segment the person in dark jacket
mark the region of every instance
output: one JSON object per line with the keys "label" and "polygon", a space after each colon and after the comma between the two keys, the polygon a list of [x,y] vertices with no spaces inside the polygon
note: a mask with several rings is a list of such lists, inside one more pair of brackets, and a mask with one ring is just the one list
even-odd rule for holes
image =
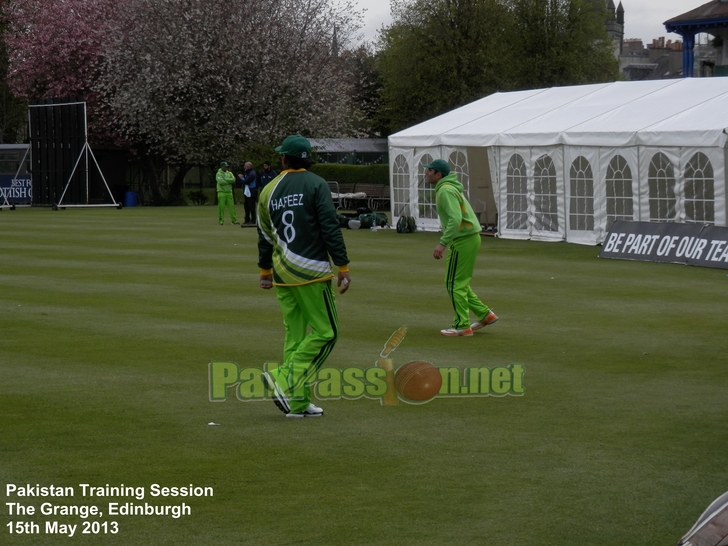
{"label": "person in dark jacket", "polygon": [[251,162],[246,162],[244,165],[244,173],[239,176],[243,186],[244,196],[244,205],[245,217],[244,224],[249,225],[256,223],[256,207],[258,194],[257,181],[257,176]]}
{"label": "person in dark jacket", "polygon": [[264,162],[262,171],[258,173],[258,179],[257,184],[259,193],[269,182],[275,178],[278,174],[271,166],[270,162]]}

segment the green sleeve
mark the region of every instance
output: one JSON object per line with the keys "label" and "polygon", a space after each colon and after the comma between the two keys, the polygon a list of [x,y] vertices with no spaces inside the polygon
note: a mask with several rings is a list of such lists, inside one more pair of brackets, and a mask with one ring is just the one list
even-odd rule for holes
{"label": "green sleeve", "polygon": [[436,199],[436,204],[442,225],[442,235],[440,239],[440,244],[447,247],[452,241],[456,235],[463,219],[458,192],[444,185],[437,194]]}

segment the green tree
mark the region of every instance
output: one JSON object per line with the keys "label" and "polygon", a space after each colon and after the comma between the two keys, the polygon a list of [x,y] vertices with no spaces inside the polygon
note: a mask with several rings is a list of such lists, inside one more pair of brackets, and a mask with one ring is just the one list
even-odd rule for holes
{"label": "green tree", "polygon": [[612,42],[607,36],[604,23],[607,16],[605,3],[598,0],[510,0],[513,39],[512,57],[513,69],[509,89],[522,89],[594,83],[617,80],[618,75],[618,62],[614,55]]}
{"label": "green tree", "polygon": [[395,130],[428,118],[497,90],[508,70],[507,61],[508,45],[505,40],[505,31],[508,24],[508,9],[497,0],[394,0],[392,6],[394,23],[381,32],[379,41],[381,78],[383,83],[381,116],[389,120],[390,129]]}
{"label": "green tree", "polygon": [[604,25],[606,10],[599,0],[392,0],[393,24],[381,31],[378,43],[379,69],[382,82],[380,122],[394,132],[497,91],[610,81],[617,79],[617,65]]}
{"label": "green tree", "polygon": [[383,127],[379,122],[378,112],[381,106],[381,100],[380,96],[382,84],[378,68],[378,58],[370,44],[364,44],[353,50],[342,52],[342,60],[350,67],[349,72],[353,78],[351,103],[353,110],[353,118],[358,121],[355,126],[361,135],[372,138],[379,138],[386,135],[387,127]]}

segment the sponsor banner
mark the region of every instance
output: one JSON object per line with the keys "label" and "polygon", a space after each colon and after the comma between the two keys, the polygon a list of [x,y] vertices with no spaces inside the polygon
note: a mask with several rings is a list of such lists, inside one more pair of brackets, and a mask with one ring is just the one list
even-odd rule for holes
{"label": "sponsor banner", "polygon": [[30,175],[25,175],[17,177],[10,175],[0,175],[0,205],[7,204],[31,204],[32,198],[32,185]]}
{"label": "sponsor banner", "polygon": [[728,228],[698,224],[663,223],[616,221],[612,226],[602,246],[599,257],[608,258],[673,263],[724,269],[728,269]]}

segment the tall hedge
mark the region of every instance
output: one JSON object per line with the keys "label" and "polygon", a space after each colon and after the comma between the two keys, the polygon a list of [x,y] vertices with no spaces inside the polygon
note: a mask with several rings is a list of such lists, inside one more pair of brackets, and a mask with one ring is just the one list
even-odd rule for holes
{"label": "tall hedge", "polygon": [[363,165],[319,164],[315,164],[310,170],[328,181],[337,181],[339,184],[350,183],[389,184],[389,169],[388,164]]}

